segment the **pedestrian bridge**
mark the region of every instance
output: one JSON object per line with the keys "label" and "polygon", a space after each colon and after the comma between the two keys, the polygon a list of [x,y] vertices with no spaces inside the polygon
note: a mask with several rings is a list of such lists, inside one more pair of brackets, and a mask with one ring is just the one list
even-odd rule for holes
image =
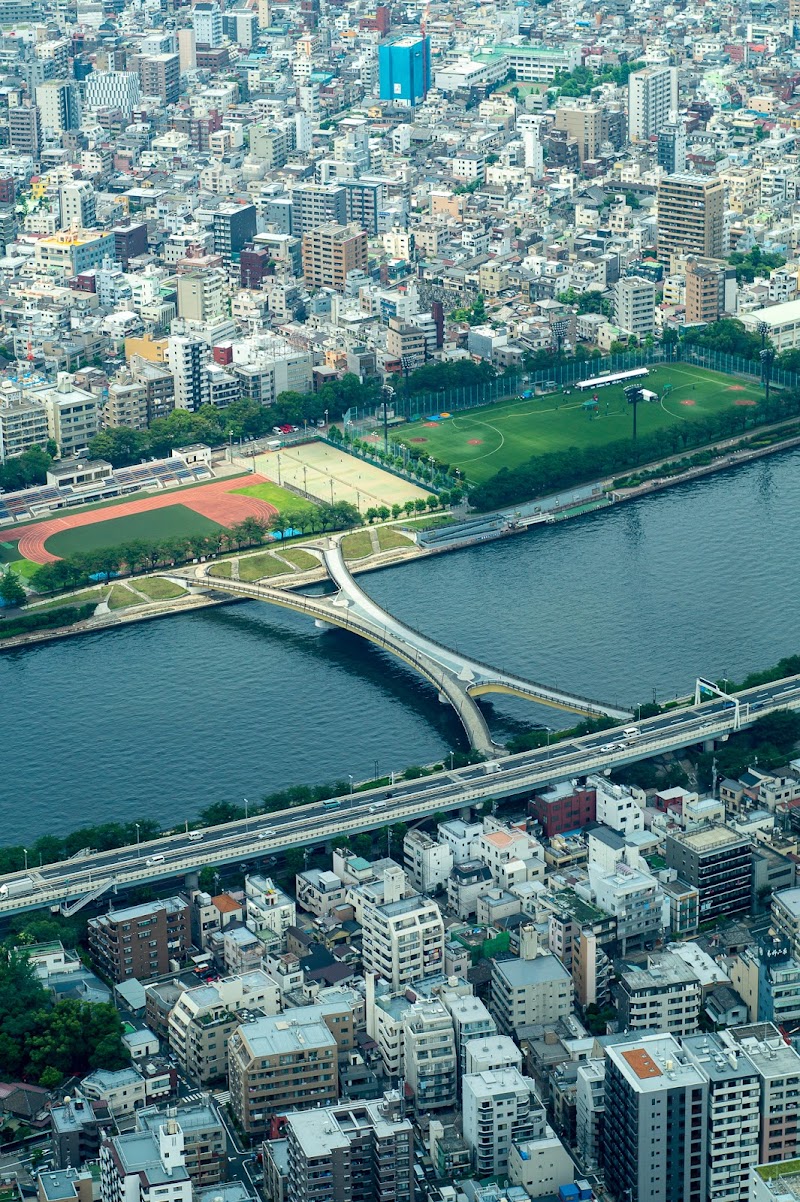
{"label": "pedestrian bridge", "polygon": [[588,717],[604,716],[623,721],[631,716],[628,710],[537,683],[470,658],[425,636],[384,610],[361,589],[346,566],[341,546],[341,536],[335,536],[319,547],[307,546],[308,550],[316,553],[337,591],[329,596],[311,597],[271,585],[209,576],[203,568],[203,583],[216,590],[264,601],[311,617],[318,625],[338,627],[356,634],[389,652],[412,668],[436,688],[441,699],[453,706],[474,748],[484,754],[495,755],[499,750],[493,741],[486,721],[475,700],[478,696],[493,694],[511,695]]}

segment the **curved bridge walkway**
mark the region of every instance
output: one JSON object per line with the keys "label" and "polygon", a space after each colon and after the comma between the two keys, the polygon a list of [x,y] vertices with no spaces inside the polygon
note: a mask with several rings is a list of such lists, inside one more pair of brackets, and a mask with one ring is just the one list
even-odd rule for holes
{"label": "curved bridge walkway", "polygon": [[319,554],[328,574],[338,591],[330,596],[312,597],[264,584],[208,576],[207,568],[200,569],[194,583],[228,593],[253,598],[306,615],[319,624],[338,627],[359,635],[406,663],[436,688],[442,701],[448,702],[455,710],[473,747],[487,756],[499,754],[485,719],[474,698],[489,693],[504,693],[587,716],[607,716],[621,721],[630,717],[630,711],[542,685],[501,671],[436,642],[401,622],[379,606],[359,587],[346,566],[341,547],[341,536],[335,536],[319,547],[310,545],[306,548]]}

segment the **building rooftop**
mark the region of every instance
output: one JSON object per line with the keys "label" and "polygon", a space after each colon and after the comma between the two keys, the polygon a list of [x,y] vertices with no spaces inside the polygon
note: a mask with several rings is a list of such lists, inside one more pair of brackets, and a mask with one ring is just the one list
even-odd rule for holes
{"label": "building rooftop", "polygon": [[558,980],[571,981],[571,976],[558,958],[552,954],[545,954],[530,960],[523,960],[516,958],[494,961],[493,971],[506,979],[510,986],[516,988],[528,985],[534,985],[549,981]]}
{"label": "building rooftop", "polygon": [[317,1014],[312,1018],[307,1014],[298,1016],[300,1010],[291,1010],[280,1016],[266,1016],[240,1026],[238,1030],[254,1058],[274,1056],[305,1051],[309,1049],[336,1048],[336,1041],[316,1008],[304,1007],[302,1011],[315,1010]]}
{"label": "building rooftop", "polygon": [[606,1045],[606,1055],[633,1088],[639,1092],[646,1093],[692,1085],[703,1085],[705,1080],[700,1070],[685,1057],[677,1040],[669,1034],[659,1034],[645,1037],[632,1043],[618,1045],[613,1043]]}

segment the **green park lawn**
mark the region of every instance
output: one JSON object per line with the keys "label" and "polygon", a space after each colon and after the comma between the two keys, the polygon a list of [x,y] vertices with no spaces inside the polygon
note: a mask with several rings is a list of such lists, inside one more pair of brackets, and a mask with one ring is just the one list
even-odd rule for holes
{"label": "green park lawn", "polygon": [[268,552],[241,558],[239,564],[239,579],[248,582],[254,582],[263,578],[289,574],[292,569]]}
{"label": "green park lawn", "polygon": [[388,550],[400,547],[407,547],[413,545],[413,540],[407,536],[390,526],[382,526],[377,528],[377,534],[379,545],[382,550]]}
{"label": "green park lawn", "polygon": [[280,551],[281,557],[301,570],[306,570],[320,567],[320,559],[299,547],[288,547],[287,549]]}
{"label": "green park lawn", "polygon": [[232,575],[232,562],[229,560],[222,560],[212,565],[208,571],[209,576],[213,577],[230,579]]}
{"label": "green park lawn", "polygon": [[[620,386],[598,388],[599,407],[595,415],[583,407],[593,392],[582,393],[573,388],[570,395],[556,393],[525,400],[516,399],[457,414],[436,422],[415,422],[403,427],[402,441],[462,470],[471,484],[481,483],[504,467],[515,468],[537,454],[605,444],[632,436],[632,411]],[[756,401],[763,396],[759,384],[682,363],[652,367],[647,378],[637,381],[661,397],[661,401],[638,404],[637,431],[642,436],[684,421],[697,421],[735,405]],[[663,389],[671,383],[672,391],[663,399]]]}
{"label": "green park lawn", "polygon": [[112,587],[108,599],[109,609],[114,610],[143,604],[140,597],[135,594],[123,584],[115,583]]}
{"label": "green park lawn", "polygon": [[96,605],[107,598],[109,591],[105,586],[86,590],[56,598],[47,602],[30,606],[29,612],[37,612],[41,610],[50,610],[65,606],[80,606],[93,601]]}
{"label": "green park lawn", "polygon": [[314,504],[274,483],[268,481],[262,483],[246,486],[231,491],[259,499],[275,507],[279,513],[289,512],[298,514],[315,508]]}
{"label": "green park lawn", "polygon": [[170,580],[158,577],[145,577],[134,581],[136,589],[155,601],[172,599],[184,595],[185,591],[181,586]]}
{"label": "green park lawn", "polygon": [[75,553],[90,552],[105,548],[116,547],[137,540],[153,542],[196,535],[210,535],[220,529],[219,524],[181,504],[177,504],[163,508],[145,511],[57,532],[46,540],[47,551],[61,558],[67,558]]}
{"label": "green park lawn", "polygon": [[346,560],[365,558],[374,552],[370,533],[364,529],[346,535],[342,540],[342,548]]}

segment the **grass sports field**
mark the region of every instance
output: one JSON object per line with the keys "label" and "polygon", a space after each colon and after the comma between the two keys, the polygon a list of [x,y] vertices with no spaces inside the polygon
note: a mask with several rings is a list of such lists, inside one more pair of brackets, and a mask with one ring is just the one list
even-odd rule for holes
{"label": "grass sports field", "polygon": [[[630,437],[632,430],[632,408],[627,404],[621,385],[598,388],[599,405],[595,414],[583,407],[592,397],[592,391],[550,394],[540,397],[499,403],[432,421],[419,421],[402,428],[402,441],[462,470],[471,483],[481,483],[505,466],[515,467],[537,454],[611,442]],[[732,406],[751,407],[763,394],[758,384],[683,363],[655,367],[638,382],[659,395],[661,401],[638,404],[637,427],[641,435],[681,422],[694,421]],[[666,397],[662,396],[667,383],[673,387]]]}
{"label": "grass sports field", "polygon": [[235,493],[259,499],[275,507],[279,513],[300,513],[315,508],[314,504],[301,497],[294,494],[270,481],[266,481],[259,484],[249,485],[234,489]]}
{"label": "grass sports field", "polygon": [[51,535],[47,541],[47,550],[63,559],[73,554],[118,546],[136,540],[156,541],[193,535],[208,535],[219,529],[219,525],[180,503],[163,508],[129,515],[61,531]]}
{"label": "grass sports field", "polygon": [[[400,504],[430,495],[427,491],[392,474],[321,441],[313,441],[255,457],[257,470],[274,481],[278,479],[306,492],[325,503],[348,502],[357,506],[362,512],[372,506]],[[291,508],[298,509],[294,502]]]}

